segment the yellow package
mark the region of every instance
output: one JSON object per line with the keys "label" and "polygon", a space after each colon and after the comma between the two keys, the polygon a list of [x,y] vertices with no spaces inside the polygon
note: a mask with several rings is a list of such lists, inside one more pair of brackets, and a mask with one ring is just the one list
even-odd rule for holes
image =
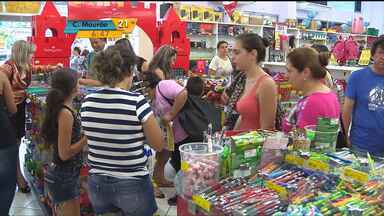
{"label": "yellow package", "polygon": [[223,22],[223,20],[224,14],[221,12],[214,12],[214,21],[217,22]]}
{"label": "yellow package", "polygon": [[204,8],[203,8],[196,6],[192,6],[191,9],[191,20],[194,21],[203,21],[203,18]]}
{"label": "yellow package", "polygon": [[211,8],[204,8],[203,19],[206,22],[210,22],[214,21],[215,17],[214,18],[214,13],[215,13],[213,9]]}
{"label": "yellow package", "polygon": [[171,123],[166,126],[166,130],[167,136],[166,134],[167,140],[167,146],[168,146],[167,150],[172,151],[174,151],[174,146],[175,148],[174,141],[174,136],[172,126],[172,124]]}
{"label": "yellow package", "polygon": [[191,18],[191,7],[188,5],[181,5],[180,8],[179,12],[179,16],[181,20],[190,20]]}

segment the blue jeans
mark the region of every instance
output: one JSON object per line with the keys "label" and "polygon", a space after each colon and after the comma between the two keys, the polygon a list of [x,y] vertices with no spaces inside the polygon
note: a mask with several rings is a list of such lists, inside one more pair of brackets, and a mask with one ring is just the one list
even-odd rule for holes
{"label": "blue jeans", "polygon": [[17,161],[18,151],[18,146],[14,143],[12,146],[5,148],[0,149],[0,206],[0,215],[8,215],[12,202],[14,198],[16,187],[16,167],[18,160]]}
{"label": "blue jeans", "polygon": [[123,215],[140,216],[152,216],[157,210],[157,206],[151,181],[149,176],[138,177],[133,179],[122,179],[95,174],[91,174],[88,179],[89,189],[89,196],[94,210],[96,214],[102,214],[121,211]]}
{"label": "blue jeans", "polygon": [[79,177],[80,173],[80,167],[61,167],[56,165],[52,163],[48,168],[48,171],[44,177],[44,181],[46,182],[48,190],[52,199],[53,204],[57,204],[75,199],[80,196],[80,181]]}

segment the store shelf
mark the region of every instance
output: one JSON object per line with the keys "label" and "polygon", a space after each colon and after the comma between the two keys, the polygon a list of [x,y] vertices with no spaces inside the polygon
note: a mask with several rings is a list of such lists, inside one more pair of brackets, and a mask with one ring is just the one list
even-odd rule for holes
{"label": "store shelf", "polygon": [[248,24],[232,23],[215,22],[213,21],[197,21],[187,20],[183,20],[186,22],[194,23],[211,24],[227,25],[242,26],[253,27],[264,28],[262,27],[269,28],[275,28],[274,26],[264,25],[256,25]]}
{"label": "store shelf", "polygon": [[[326,67],[328,68],[327,69],[335,71],[342,71],[351,72],[362,69],[364,67],[359,67],[345,66],[330,65]],[[273,66],[282,67],[286,67],[286,63],[284,62],[265,62],[264,61],[263,66]]]}

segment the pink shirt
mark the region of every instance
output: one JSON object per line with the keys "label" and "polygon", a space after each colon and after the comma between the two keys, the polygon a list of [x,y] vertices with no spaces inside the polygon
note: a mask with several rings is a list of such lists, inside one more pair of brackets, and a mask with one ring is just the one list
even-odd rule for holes
{"label": "pink shirt", "polygon": [[[163,96],[171,100],[172,104],[173,103],[177,95],[185,89],[175,81],[173,80],[162,80],[164,81],[160,81],[156,89],[154,104],[153,108],[156,115],[157,116],[161,117],[162,116],[171,110],[172,105],[169,104],[169,103]],[[180,142],[187,138],[188,136],[187,134],[181,126],[181,125],[178,119],[178,115],[173,121],[173,130],[175,142],[176,143]],[[159,93],[159,89],[161,91],[162,95]]]}
{"label": "pink shirt", "polygon": [[337,97],[335,93],[331,92],[327,93],[323,93],[317,92],[303,98],[299,100],[297,104],[293,110],[284,118],[282,127],[284,132],[290,132],[295,124],[299,128],[303,128],[308,125],[316,125],[319,117],[334,118],[340,118],[340,105]]}

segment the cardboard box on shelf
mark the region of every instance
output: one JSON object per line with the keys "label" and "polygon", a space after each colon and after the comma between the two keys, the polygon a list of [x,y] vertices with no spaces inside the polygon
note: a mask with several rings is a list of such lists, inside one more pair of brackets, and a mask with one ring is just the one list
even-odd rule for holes
{"label": "cardboard box on shelf", "polygon": [[263,17],[261,16],[250,16],[249,19],[249,24],[254,25],[263,25]]}
{"label": "cardboard box on shelf", "polygon": [[242,24],[249,24],[250,18],[250,16],[248,15],[241,15],[240,22]]}

